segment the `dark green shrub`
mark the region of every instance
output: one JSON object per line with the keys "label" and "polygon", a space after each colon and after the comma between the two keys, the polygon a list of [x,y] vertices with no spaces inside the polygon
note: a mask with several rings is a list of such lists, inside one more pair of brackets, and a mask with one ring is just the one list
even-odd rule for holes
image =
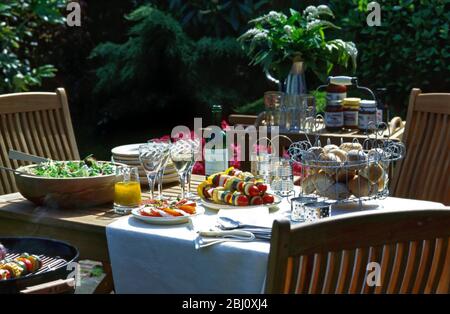
{"label": "dark green shrub", "polygon": [[210,38],[206,37],[196,41],[188,37],[175,19],[159,10],[149,6],[142,6],[127,17],[132,23],[127,42],[121,44],[107,43],[99,45],[92,53],[92,57],[100,63],[96,73],[98,79],[95,90],[103,104],[101,112],[106,120],[116,120],[128,113],[136,114],[141,113],[170,112],[171,115],[192,116],[192,112],[209,117],[208,110],[209,106],[214,103],[223,105],[227,114],[233,106],[252,100],[262,89],[260,84],[265,84],[265,79],[259,69],[249,69],[247,59],[235,38]]}
{"label": "dark green shrub", "polygon": [[412,87],[419,87],[428,92],[433,91],[448,92],[450,84],[450,48],[449,31],[450,11],[448,10],[449,0],[404,0],[396,1],[392,0],[378,1],[381,5],[381,27],[368,27],[366,21],[368,0],[359,0],[343,1],[333,0],[330,5],[341,20],[339,24],[343,27],[341,33],[348,40],[353,40],[357,45],[359,52],[357,75],[360,79],[361,83],[370,87],[388,87],[388,102],[395,107],[395,113],[405,115],[409,93]]}

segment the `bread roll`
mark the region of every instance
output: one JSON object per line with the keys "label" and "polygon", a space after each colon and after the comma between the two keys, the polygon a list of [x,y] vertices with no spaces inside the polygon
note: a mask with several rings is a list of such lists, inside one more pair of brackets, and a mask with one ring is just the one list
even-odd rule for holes
{"label": "bread roll", "polygon": [[357,142],[345,142],[347,143],[343,143],[338,147],[341,149],[348,152],[352,150],[356,150],[361,151],[363,150],[363,148],[361,144]]}
{"label": "bread roll", "polygon": [[319,155],[318,161],[318,165],[322,167],[322,170],[326,173],[331,175],[336,173],[336,167],[339,167],[340,163],[340,159],[335,155],[331,153],[323,153]]}
{"label": "bread roll", "polygon": [[335,182],[332,178],[323,172],[321,172],[313,176],[313,182],[316,189],[319,193],[321,192],[325,192],[328,188],[334,184]]}
{"label": "bread roll", "polygon": [[363,177],[359,176],[355,176],[353,179],[348,182],[348,188],[351,194],[352,194],[356,197],[365,197],[374,195],[377,191],[377,185],[372,184],[370,181]]}
{"label": "bread roll", "polygon": [[323,149],[324,153],[332,152],[330,151],[334,149],[339,149],[339,147],[338,146],[333,144],[330,144],[325,146],[324,147]]}
{"label": "bread roll", "polygon": [[363,151],[355,150],[349,150],[347,154],[347,160],[346,165],[348,165],[348,169],[351,170],[361,170],[365,168],[367,164],[366,163],[367,159],[366,155]]}
{"label": "bread roll", "polygon": [[339,158],[341,162],[343,162],[347,161],[347,152],[341,149],[337,148],[332,150],[328,152],[331,153],[335,155]]}
{"label": "bread roll", "polygon": [[306,158],[305,156],[305,158],[307,163],[311,165],[316,165],[319,157],[319,155],[323,153],[323,148],[321,147],[312,147],[307,150]]}
{"label": "bread roll", "polygon": [[324,152],[324,149],[321,147],[312,147],[307,150],[308,152],[313,154],[316,158],[318,158],[320,154]]}
{"label": "bread roll", "polygon": [[383,176],[379,179],[377,185],[379,193],[380,192],[384,190],[388,181],[388,176],[386,172],[384,172]]}
{"label": "bread roll", "polygon": [[342,183],[336,183],[332,185],[324,192],[318,194],[322,196],[334,200],[340,200],[347,199],[350,195],[350,193],[346,185]]}
{"label": "bread roll", "polygon": [[368,157],[370,161],[371,160],[381,163],[379,164],[386,170],[388,169],[389,165],[389,163],[390,153],[380,148],[373,148],[375,149],[371,149],[368,153]]}
{"label": "bread roll", "polygon": [[359,175],[369,180],[372,184],[377,183],[380,178],[384,175],[384,171],[382,167],[377,163],[371,163],[366,167],[362,169],[359,173]]}
{"label": "bread roll", "polygon": [[338,171],[337,175],[335,175],[335,181],[338,182],[346,183],[350,180],[354,178],[356,175],[356,171],[354,170],[348,170],[344,168],[343,168]]}
{"label": "bread roll", "polygon": [[302,189],[302,192],[305,194],[309,194],[313,193],[316,189],[316,188],[313,182],[314,178],[317,175],[310,175],[303,180],[301,185]]}

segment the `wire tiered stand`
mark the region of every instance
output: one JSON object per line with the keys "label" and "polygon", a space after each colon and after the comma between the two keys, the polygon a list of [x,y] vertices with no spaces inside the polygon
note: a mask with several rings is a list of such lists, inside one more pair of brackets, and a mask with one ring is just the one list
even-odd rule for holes
{"label": "wire tiered stand", "polygon": [[[388,138],[383,137],[384,127],[388,129],[386,123],[382,122],[376,125],[382,129],[368,133],[362,144],[354,138],[352,142],[345,142],[341,139],[341,146],[333,145],[327,138],[327,144],[322,146],[318,133],[313,132],[313,142],[308,136],[306,141],[295,142],[289,148],[289,154],[292,162],[301,164],[301,182],[300,197],[314,197],[330,203],[331,207],[336,209],[343,208],[362,209],[367,201],[376,200],[386,198],[389,194],[388,184],[389,180],[389,175],[392,171],[394,162],[403,158],[406,151],[404,143],[391,140],[389,133]],[[313,123],[313,129],[317,132],[318,125]],[[373,122],[369,122],[369,128],[374,128]],[[376,203],[376,207],[381,206]]]}

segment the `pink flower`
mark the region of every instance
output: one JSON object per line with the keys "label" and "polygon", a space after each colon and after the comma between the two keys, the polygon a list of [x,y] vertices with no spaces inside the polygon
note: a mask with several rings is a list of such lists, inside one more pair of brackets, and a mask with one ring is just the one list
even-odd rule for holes
{"label": "pink flower", "polygon": [[269,155],[272,151],[271,146],[269,144],[265,145],[260,144],[256,144],[254,145],[253,146],[253,150],[251,151],[259,154],[260,153],[269,153]]}
{"label": "pink flower", "polygon": [[292,164],[293,172],[294,176],[302,176],[302,166],[297,162],[293,162]]}
{"label": "pink flower", "polygon": [[205,170],[203,162],[198,161],[194,164],[192,173],[194,174],[201,175],[205,175]]}
{"label": "pink flower", "polygon": [[237,168],[235,169],[240,169],[241,164],[240,161],[236,160],[232,160],[229,162],[229,166],[232,167]]}
{"label": "pink flower", "polygon": [[230,127],[226,120],[222,120],[221,123],[221,128],[224,130],[226,130]]}

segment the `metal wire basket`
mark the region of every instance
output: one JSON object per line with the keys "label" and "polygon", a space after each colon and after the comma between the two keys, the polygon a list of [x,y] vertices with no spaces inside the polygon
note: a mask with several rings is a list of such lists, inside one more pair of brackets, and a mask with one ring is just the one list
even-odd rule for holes
{"label": "metal wire basket", "polygon": [[404,157],[406,150],[402,142],[394,141],[389,138],[383,138],[383,128],[368,135],[361,144],[356,138],[351,142],[344,143],[342,137],[340,146],[330,144],[329,138],[326,145],[322,146],[318,135],[316,135],[313,142],[309,137],[306,141],[294,142],[289,148],[289,154],[293,163],[299,163],[302,169],[300,197],[310,195],[335,203],[346,203],[357,202],[361,204],[365,201],[386,198],[389,194],[388,183],[394,162]]}

